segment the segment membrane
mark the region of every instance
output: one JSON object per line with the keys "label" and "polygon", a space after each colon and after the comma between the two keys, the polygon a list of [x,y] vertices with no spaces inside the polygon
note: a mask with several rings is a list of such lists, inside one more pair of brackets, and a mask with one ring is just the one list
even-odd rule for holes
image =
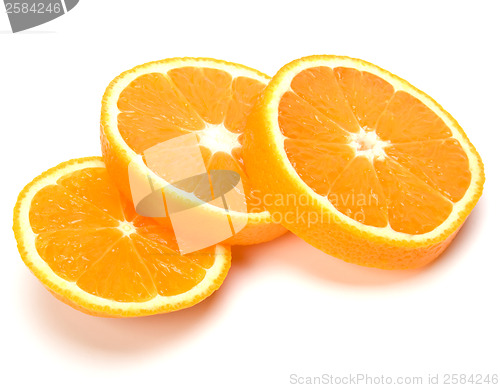
{"label": "segment membrane", "polygon": [[324,196],[328,195],[332,184],[348,163],[354,156],[354,150],[349,145],[320,143],[313,140],[307,140],[285,139],[284,146],[289,160],[301,179],[318,194]]}
{"label": "segment membrane", "polygon": [[392,229],[399,232],[411,234],[421,234],[429,232],[434,229],[447,219],[453,208],[452,203],[423,181],[418,178],[406,169],[388,157],[384,160],[374,160],[374,166],[376,171],[384,192],[387,199],[389,222]]}
{"label": "segment membrane", "polygon": [[231,87],[232,95],[224,122],[224,126],[230,131],[237,133],[243,133],[249,115],[257,101],[260,94],[265,89],[265,84],[253,79],[245,77],[238,77],[234,79]]}
{"label": "segment membrane", "polygon": [[88,168],[76,171],[59,179],[57,183],[70,191],[79,197],[91,203],[111,216],[117,219],[123,219],[123,212],[121,202],[117,199],[119,196],[117,189],[111,183],[109,175],[105,168]]}
{"label": "segment membrane", "polygon": [[203,129],[205,125],[203,121],[186,99],[169,78],[162,74],[156,73],[151,73],[139,76],[123,89],[119,97],[117,105],[121,112],[118,118],[118,129],[131,148],[134,149],[136,141],[142,136],[149,137],[149,133],[159,137],[161,131],[191,130]]}
{"label": "segment membrane", "polygon": [[378,119],[385,109],[394,92],[394,87],[381,78],[373,74],[355,69],[342,67],[337,67],[334,70],[339,85],[343,92],[348,104],[362,128],[369,129],[375,128]]}
{"label": "segment membrane", "polygon": [[169,70],[168,75],[186,99],[188,103],[206,123],[213,124],[218,124],[222,123],[226,114],[231,98],[231,88],[232,78],[230,74],[224,71],[215,69],[194,67],[182,67]]}
{"label": "segment membrane", "polygon": [[337,124],[326,116],[305,100],[292,92],[286,92],[282,97],[279,106],[279,126],[284,136],[293,139],[303,139],[305,140],[313,138],[319,141],[347,144],[349,140],[349,133],[343,129]]}
{"label": "segment membrane", "polygon": [[380,138],[396,143],[406,142],[421,141],[433,139],[443,139],[451,137],[452,133],[440,117],[419,100],[406,92],[402,91],[397,91],[392,98],[387,107],[378,120],[376,126],[376,131]]}
{"label": "segment membrane", "polygon": [[386,199],[372,163],[365,157],[357,157],[349,163],[333,185],[328,196],[329,201],[342,213],[351,218],[364,224],[379,227],[384,227],[387,225],[388,213]]}
{"label": "segment membrane", "polygon": [[178,295],[189,290],[202,281],[205,275],[205,271],[201,266],[194,262],[188,257],[179,256],[178,253],[171,250],[164,246],[159,244],[154,241],[146,239],[139,235],[132,235],[131,237],[137,253],[141,256],[148,269],[159,295],[166,296]]}
{"label": "segment membrane", "polygon": [[395,144],[385,149],[386,154],[431,186],[442,193],[446,197],[455,203],[463,197],[470,184],[471,176],[468,157],[456,139],[447,139],[445,140],[434,140],[422,142],[407,143]]}
{"label": "segment membrane", "polygon": [[146,265],[138,254],[129,238],[121,238],[104,253],[101,259],[96,262],[77,280],[76,284],[83,290],[93,295],[120,302],[141,302],[149,300],[157,294],[151,275]]}
{"label": "segment membrane", "polygon": [[38,253],[57,275],[68,281],[75,281],[94,263],[102,257],[105,251],[122,237],[122,233],[117,228],[105,228],[101,229],[91,229],[69,230],[65,229],[48,232],[44,232],[36,237],[36,247]]}
{"label": "segment membrane", "polygon": [[29,214],[30,222],[33,232],[37,234],[52,231],[66,229],[80,229],[110,227],[118,227],[118,221],[108,214],[59,185],[49,185],[37,192],[32,200]]}
{"label": "segment membrane", "polygon": [[317,67],[304,70],[295,76],[291,84],[292,91],[304,99],[320,111],[345,130],[349,132],[359,132],[359,124],[354,115],[345,98],[344,94],[337,81],[337,77],[331,68],[325,67]]}

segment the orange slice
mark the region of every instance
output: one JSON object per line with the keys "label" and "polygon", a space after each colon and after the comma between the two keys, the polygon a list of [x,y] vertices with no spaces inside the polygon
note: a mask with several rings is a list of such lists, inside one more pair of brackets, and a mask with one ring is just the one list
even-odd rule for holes
{"label": "orange slice", "polygon": [[[253,244],[271,240],[286,232],[285,228],[272,221],[269,213],[255,195],[247,177],[245,163],[241,156],[241,141],[248,115],[269,79],[266,75],[242,65],[206,58],[173,58],[141,65],[123,73],[112,81],[106,90],[102,101],[101,138],[103,157],[112,179],[123,194],[132,201],[135,182],[140,181],[148,182],[154,188],[163,188],[163,195],[180,202],[186,209],[208,192],[197,184],[204,179],[167,179],[171,175],[188,177],[200,173],[199,159],[208,173],[215,170],[227,170],[236,172],[241,179],[246,207],[225,208],[213,198],[213,202],[201,209],[200,217],[218,224],[229,218],[233,225],[246,225],[223,242],[229,244]],[[148,152],[153,149],[159,149],[173,139],[182,138],[189,139],[188,135],[194,135],[202,157],[198,158],[178,151],[184,146],[170,147],[170,152],[148,159]],[[169,175],[162,170],[167,162],[173,165],[174,173]],[[166,217],[155,217],[160,222],[170,227],[168,213]],[[176,184],[184,193],[175,192],[173,188]],[[133,170],[128,167],[137,161]]]}
{"label": "orange slice", "polygon": [[437,257],[451,241],[479,199],[484,181],[484,172],[480,157],[457,122],[432,99],[402,79],[372,64],[352,58],[332,56],[313,56],[294,61],[282,68],[270,82],[248,125],[243,152],[248,174],[254,187],[260,190],[273,217],[302,238],[323,251],[353,263],[389,269],[414,268],[424,265]]}
{"label": "orange slice", "polygon": [[219,245],[192,254],[182,255],[178,252],[172,234],[150,219],[137,215],[130,204],[124,200],[113,186],[102,159],[98,157],[89,157],[65,162],[47,171],[28,184],[20,194],[14,210],[14,229],[19,251],[24,262],[49,291],[69,305],[92,315],[119,317],[148,315],[178,310],[194,305],[212,294],[222,283],[230,266],[230,249]]}

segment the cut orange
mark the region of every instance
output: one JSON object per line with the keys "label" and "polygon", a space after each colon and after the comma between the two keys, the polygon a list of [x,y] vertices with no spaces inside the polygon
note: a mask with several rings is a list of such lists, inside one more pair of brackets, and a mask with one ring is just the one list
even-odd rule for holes
{"label": "cut orange", "polygon": [[192,254],[182,255],[178,252],[172,234],[150,219],[137,215],[130,204],[124,200],[113,186],[101,157],[91,157],[67,161],[47,171],[28,184],[20,194],[14,210],[14,230],[21,256],[25,263],[39,280],[57,297],[73,307],[93,315],[117,317],[140,316],[173,311],[192,306],[212,294],[222,283],[230,266],[230,249],[219,245]]}
{"label": "cut orange", "polygon": [[[182,202],[184,207],[189,207],[191,202],[195,204],[200,191],[195,180],[177,187],[184,191],[185,195],[173,189],[174,182],[168,180],[161,168],[170,159],[175,158],[175,176],[182,175],[182,171],[188,171],[194,162],[190,155],[166,155],[153,163],[148,161],[145,156],[148,150],[159,147],[165,142],[191,134],[195,135],[206,171],[227,170],[236,172],[241,177],[246,205],[245,209],[224,208],[213,204],[200,208],[215,224],[230,217],[233,225],[247,225],[225,240],[226,244],[253,244],[271,240],[286,232],[285,228],[272,221],[269,213],[256,198],[248,179],[244,160],[241,156],[241,136],[245,128],[248,115],[269,79],[266,75],[242,65],[206,58],[175,58],[143,64],[123,73],[112,81],[106,90],[102,103],[101,126],[101,141],[104,160],[113,180],[121,192],[129,199],[133,199],[132,181],[147,181],[152,187],[163,188],[163,196]],[[168,215],[156,219],[165,225],[171,226]],[[130,164],[137,162],[131,175]]]}
{"label": "cut orange", "polygon": [[243,153],[248,174],[254,187],[260,190],[262,200],[276,220],[317,248],[352,263],[389,269],[417,268],[436,258],[451,241],[479,199],[484,181],[484,171],[480,157],[457,122],[432,99],[402,79],[376,66],[361,60],[334,56],[313,56],[294,61],[282,68],[269,83],[260,102],[248,122]]}

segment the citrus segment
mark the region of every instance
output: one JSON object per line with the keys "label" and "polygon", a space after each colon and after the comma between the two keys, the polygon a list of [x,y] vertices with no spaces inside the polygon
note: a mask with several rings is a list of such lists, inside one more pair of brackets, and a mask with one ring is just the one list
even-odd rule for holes
{"label": "citrus segment", "polygon": [[397,91],[388,103],[386,108],[377,121],[375,129],[379,137],[384,140],[388,140],[394,143],[429,140],[432,139],[442,139],[451,137],[452,133],[450,129],[438,115],[417,98],[406,92],[402,91]]}
{"label": "citrus segment", "polygon": [[380,116],[385,109],[394,92],[393,86],[379,77],[369,72],[356,70],[357,69],[342,67],[334,67],[335,78],[346,99],[349,107],[354,114],[358,123],[361,128],[375,128],[378,120]]}
{"label": "citrus segment", "polygon": [[[116,190],[111,183],[107,172],[103,169],[82,169],[62,177],[57,181],[58,185],[67,189],[70,193],[74,193],[78,197],[92,204],[99,209],[105,212],[115,219],[121,219],[124,215],[124,206],[121,202],[116,200]],[[101,193],[98,195],[94,194]]]}
{"label": "citrus segment", "polygon": [[298,174],[304,181],[309,186],[321,195],[326,195],[329,193],[330,183],[334,181],[354,156],[354,152],[348,145],[319,142],[312,140],[304,140],[286,139],[284,145],[285,150],[291,163]]}
{"label": "citrus segment", "polygon": [[407,170],[389,158],[385,158],[387,159],[374,161],[374,166],[386,197],[388,206],[389,223],[392,230],[413,235],[426,233],[433,230],[447,219],[453,209],[453,204],[425,182],[416,177]]}
{"label": "citrus segment", "polygon": [[347,216],[365,224],[380,227],[387,227],[388,217],[387,203],[383,189],[373,165],[366,157],[360,156],[355,158],[349,163],[345,167],[334,182],[328,192],[328,199],[340,212]]}
{"label": "citrus segment", "polygon": [[[121,237],[123,233],[115,228],[111,228],[91,229],[86,228],[82,229],[65,229],[39,233],[36,237],[35,245],[38,253],[43,259],[58,276],[66,280],[73,282],[77,280],[89,267],[102,257],[103,253],[102,247],[108,247],[114,245]],[[85,253],[83,256],[80,248],[85,247]]]}
{"label": "citrus segment", "polygon": [[[151,73],[142,75],[131,81],[129,85],[122,90],[117,101],[117,106],[123,116],[123,120],[119,128],[124,129],[131,127],[135,129],[144,131],[150,127],[161,129],[185,129],[192,130],[203,129],[204,125],[203,121],[181,92],[173,83],[170,78],[160,73]],[[134,144],[131,140],[130,146]]]}
{"label": "citrus segment", "polygon": [[[89,205],[87,201],[59,185],[48,185],[40,190],[34,197],[29,214],[29,219],[33,232],[39,234],[39,233],[71,228],[72,229],[107,227],[117,227],[119,224],[117,220],[103,211],[94,206]],[[52,204],[52,206],[47,206],[47,204]]]}
{"label": "citrus segment", "polygon": [[[150,300],[156,295],[156,289],[147,267],[142,257],[138,255],[134,246],[130,238],[120,238],[115,244],[108,246],[103,246],[103,252],[101,257],[92,265],[76,280],[76,284],[81,290],[104,299],[112,300],[118,302],[142,302]],[[81,249],[82,253],[87,249],[84,245]]]}
{"label": "citrus segment", "polygon": [[468,158],[462,147],[456,139],[444,139],[442,140],[435,140],[405,143],[395,144],[385,148],[385,153],[394,160],[437,190],[451,201],[456,202],[460,200],[464,195],[471,182],[471,173],[468,167],[469,163]]}
{"label": "citrus segment", "polygon": [[101,158],[93,157],[73,160],[60,165],[39,176],[21,192],[14,213],[14,230],[22,258],[35,275],[54,293],[69,304],[91,314],[107,316],[136,316],[172,311],[191,306],[208,296],[220,286],[229,268],[230,258],[229,250],[221,246],[210,247],[202,251],[184,255],[180,254],[171,232],[151,219],[137,215],[131,206],[112,185]]}
{"label": "citrus segment", "polygon": [[337,124],[331,120],[312,105],[292,92],[285,92],[280,101],[279,110],[279,123],[282,133],[287,137],[291,139],[309,139],[313,137],[319,141],[338,143],[347,143],[349,140],[349,133],[343,129]]}
{"label": "citrus segment", "polygon": [[339,85],[335,74],[332,68],[326,67],[315,67],[304,70],[295,76],[291,83],[291,89],[298,95],[307,101],[317,109],[330,118],[346,131],[353,132],[357,132],[359,127],[351,108],[348,105],[342,90]]}
{"label": "citrus segment", "polygon": [[237,77],[232,81],[231,90],[231,99],[228,106],[224,122],[224,126],[230,131],[236,133],[243,133],[245,128],[248,116],[251,112],[259,96],[264,89],[266,84],[258,80],[246,77]]}
{"label": "citrus segment", "polygon": [[191,67],[187,66],[169,70],[167,75],[186,99],[188,103],[206,123],[213,124],[222,124],[227,111],[231,97],[231,85],[233,80],[231,75],[225,71],[203,67]]}

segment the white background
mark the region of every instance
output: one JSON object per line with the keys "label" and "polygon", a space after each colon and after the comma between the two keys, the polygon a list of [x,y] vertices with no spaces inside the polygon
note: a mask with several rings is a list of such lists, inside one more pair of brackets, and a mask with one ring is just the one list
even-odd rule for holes
{"label": "white background", "polygon": [[[290,374],[305,375],[367,373],[376,376],[424,376],[451,373],[500,373],[499,259],[498,236],[500,186],[498,178],[500,130],[499,6],[496,1],[364,1],[219,1],[83,0],[66,16],[23,33],[11,34],[6,14],[0,12],[0,101],[1,157],[3,180],[1,196],[1,350],[1,380],[9,386],[82,386],[231,387],[291,387]],[[100,154],[99,129],[100,98],[109,80],[136,64],[172,56],[206,56],[240,62],[272,75],[283,65],[300,56],[325,53],[354,56],[373,62],[401,76],[432,96],[459,121],[483,158],[486,168],[486,191],[453,244],[438,261],[423,270],[389,272],[350,265],[319,252],[292,235],[261,246],[234,249],[233,266],[223,287],[211,298],[191,309],[161,316],[127,320],[94,318],[75,311],[53,298],[30,273],[19,258],[12,230],[12,210],[19,190],[39,173],[69,158]]]}

